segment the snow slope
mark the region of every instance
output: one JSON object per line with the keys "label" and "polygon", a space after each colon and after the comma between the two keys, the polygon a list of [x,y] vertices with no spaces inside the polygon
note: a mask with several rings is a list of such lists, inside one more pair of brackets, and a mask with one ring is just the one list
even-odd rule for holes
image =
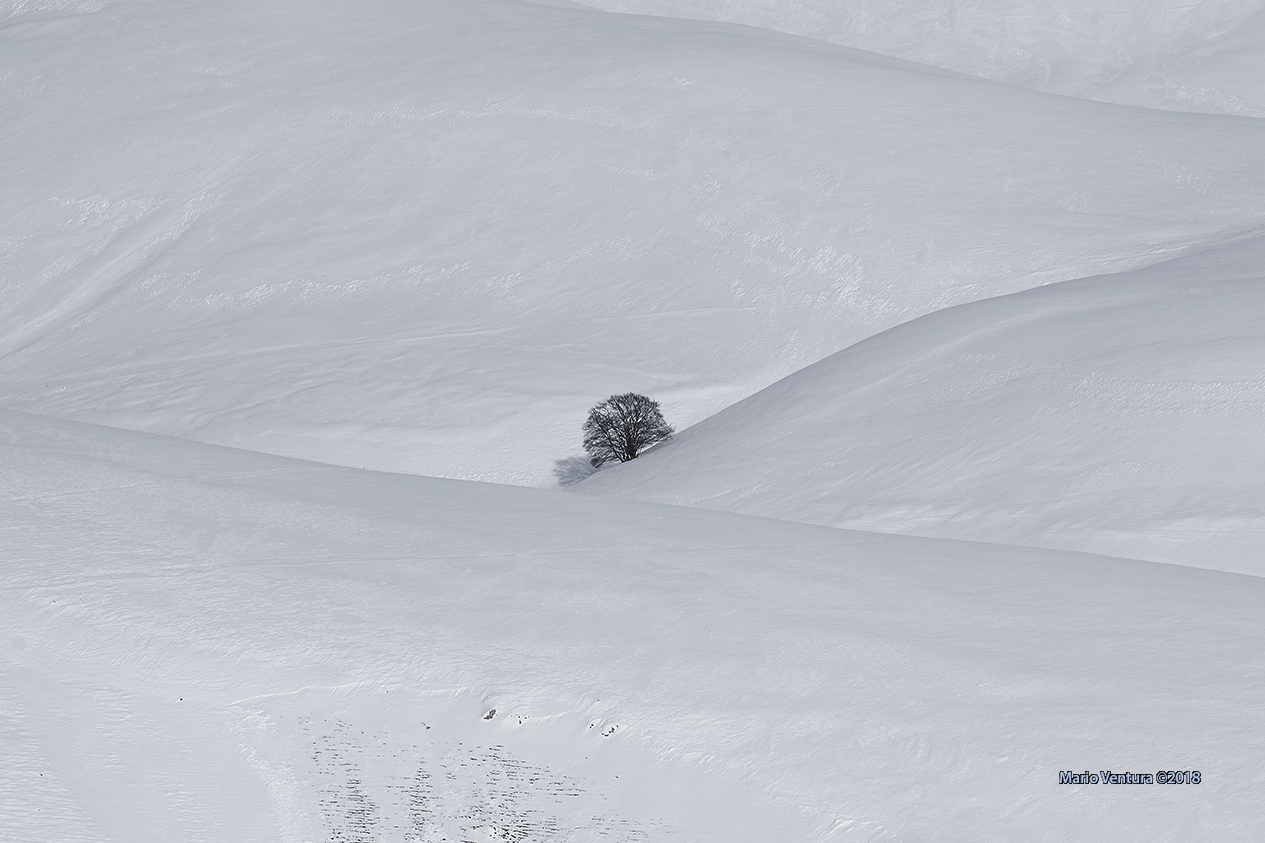
{"label": "snow slope", "polygon": [[1215,32],[1212,37],[1192,40],[1169,53],[1139,59],[1117,74],[1101,80],[1092,91],[1093,97],[1118,102],[1130,102],[1164,108],[1214,113],[1227,113],[1265,117],[1265,75],[1259,71],[1265,63],[1265,9],[1258,8],[1248,16]]}
{"label": "snow slope", "polygon": [[[1058,552],[857,533],[728,514],[509,487],[338,468],[0,410],[0,497],[5,512],[5,588],[0,591],[0,839],[75,841],[521,840],[526,841],[872,841],[1259,840],[1265,833],[1257,788],[1265,737],[1264,580],[1204,570]],[[1059,770],[1200,770],[1201,785],[1058,785]]]}
{"label": "snow slope", "polygon": [[[1261,840],[1265,580],[1218,571],[1040,549],[848,531],[786,520],[360,468],[544,485],[556,460],[574,453],[584,409],[610,393],[634,389],[662,398],[673,423],[690,424],[843,347],[852,347],[723,412],[635,464],[591,478],[590,487],[835,524],[839,491],[870,483],[876,507],[846,517],[888,529],[1074,545],[1246,570],[1258,549],[1260,252],[1245,244],[1123,276],[1030,287],[1141,266],[1258,235],[1265,217],[1265,126],[1251,117],[1159,112],[1039,93],[857,50],[746,27],[502,0],[186,0],[0,0],[0,753],[0,841],[623,842]],[[1213,32],[1252,10],[1231,2],[1191,7],[1139,30],[1151,55],[1201,61],[1209,80],[1249,78],[1253,31]],[[1055,26],[1049,89],[1092,77],[1122,30],[1110,14],[1099,31]],[[1059,785],[1059,771],[1200,770],[1200,785]],[[1102,82],[1151,92],[1155,75],[1136,62]],[[1193,35],[1186,53],[1164,39],[1178,25]],[[897,9],[918,31],[919,4]]]}
{"label": "snow slope", "polygon": [[1202,112],[1265,116],[1265,82],[1259,69],[1265,64],[1265,5],[1259,0],[1211,0],[1179,4],[1150,0],[991,0],[985,3],[960,0],[673,0],[595,0],[588,5],[615,11],[734,22],[800,35],[1046,91],[1138,105]]}
{"label": "snow slope", "polygon": [[1256,239],[1129,273],[1082,279],[948,309],[900,326],[820,361],[695,426],[637,461],[601,472],[576,489],[858,529],[1083,550],[1265,575],[1265,372],[1265,239]]}
{"label": "snow slope", "polygon": [[0,405],[353,466],[547,485],[554,461],[576,453],[583,412],[597,400],[628,389],[655,394],[678,426],[696,421],[798,368],[874,333],[947,305],[1141,264],[1259,228],[1265,213],[1265,130],[1258,120],[1151,112],[1043,95],[829,45],[748,28],[486,0],[407,2],[95,0],[91,3],[9,3],[0,37],[0,173]]}

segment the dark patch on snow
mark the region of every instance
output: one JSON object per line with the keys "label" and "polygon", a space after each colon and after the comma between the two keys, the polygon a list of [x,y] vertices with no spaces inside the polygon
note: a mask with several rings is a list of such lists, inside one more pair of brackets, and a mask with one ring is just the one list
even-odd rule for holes
{"label": "dark patch on snow", "polygon": [[560,488],[573,485],[585,479],[599,470],[592,465],[589,458],[585,456],[573,456],[555,461],[552,473]]}
{"label": "dark patch on snow", "polygon": [[367,735],[342,719],[320,722],[304,721],[321,809],[330,843],[554,843],[577,840],[598,840],[613,843],[645,843],[652,838],[646,824],[614,817],[601,810],[605,798],[572,779],[515,757],[503,745],[473,746],[459,743],[437,757],[420,746],[399,747],[385,734]]}

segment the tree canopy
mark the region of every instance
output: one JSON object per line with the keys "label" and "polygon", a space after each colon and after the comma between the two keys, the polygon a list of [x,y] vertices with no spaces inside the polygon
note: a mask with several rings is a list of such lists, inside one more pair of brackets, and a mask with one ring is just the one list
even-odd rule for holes
{"label": "tree canopy", "polygon": [[672,436],[674,430],[665,420],[658,402],[644,395],[630,392],[610,397],[591,408],[583,427],[584,436],[583,445],[593,465],[598,466],[610,461],[625,462],[636,458],[642,451]]}

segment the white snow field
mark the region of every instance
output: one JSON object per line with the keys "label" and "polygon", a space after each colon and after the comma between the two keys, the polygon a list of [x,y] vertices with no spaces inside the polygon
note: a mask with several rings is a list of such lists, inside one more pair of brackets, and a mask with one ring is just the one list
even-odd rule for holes
{"label": "white snow field", "polygon": [[[0,839],[16,841],[753,841],[1259,841],[1265,833],[1258,792],[1265,741],[1265,578],[1052,551],[851,532],[744,516],[546,491],[335,467],[0,410],[0,483],[5,514],[5,586],[0,592]],[[1063,772],[1199,770],[1200,785],[1058,784]]]}
{"label": "white snow field", "polygon": [[702,422],[634,462],[604,470],[576,489],[856,529],[1081,550],[1265,575],[1265,447],[1265,239],[1257,239],[1125,274],[1070,281],[944,310],[882,333],[818,362]]}
{"label": "white snow field", "polygon": [[554,461],[574,455],[584,410],[610,393],[632,389],[662,398],[674,423],[689,424],[853,342],[942,307],[1057,281],[1134,267],[1259,229],[1265,219],[1265,130],[1258,119],[1151,111],[1043,94],[759,29],[502,2],[196,0],[181,3],[95,0],[90,4],[11,3],[0,37],[0,233],[0,398],[7,407],[359,467],[550,486]]}
{"label": "white snow field", "polygon": [[[0,841],[76,843],[934,843],[1265,840],[1265,612],[1262,458],[1265,172],[1261,2],[938,3],[910,0],[618,6],[656,16],[511,0],[0,0]],[[584,411],[610,394],[632,390],[662,399],[677,439],[566,491],[543,488],[575,468]],[[1198,784],[1060,784],[1060,773],[1113,773],[1199,772]]]}
{"label": "white snow field", "polygon": [[798,0],[594,0],[588,5],[616,11],[733,22],[801,35],[1032,88],[1117,102],[1187,111],[1265,116],[1265,3],[1260,0],[1203,0],[1187,3],[1138,0]]}

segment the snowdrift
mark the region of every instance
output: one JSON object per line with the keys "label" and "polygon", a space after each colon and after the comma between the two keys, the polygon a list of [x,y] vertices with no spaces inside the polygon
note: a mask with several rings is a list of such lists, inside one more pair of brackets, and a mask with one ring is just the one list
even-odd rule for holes
{"label": "snowdrift", "polygon": [[[891,840],[988,841],[1262,839],[1256,773],[1265,744],[1265,650],[1265,579],[1062,552],[864,534],[742,516],[536,490],[338,468],[0,410],[0,499],[5,509],[5,588],[0,591],[0,836],[7,840],[121,841],[438,840],[706,841]],[[1200,770],[1200,785],[1059,785],[1059,771],[1146,772]]]}
{"label": "snowdrift", "polygon": [[576,489],[844,527],[1091,551],[1265,575],[1265,449],[1261,435],[1265,393],[1265,240],[1257,239],[1138,271],[1068,282],[941,311],[871,338],[807,368],[706,420],[636,461],[596,474]]}
{"label": "snowdrift", "polygon": [[741,23],[805,36],[1041,90],[1145,106],[1202,112],[1265,116],[1265,82],[1259,69],[1265,65],[1265,5],[1259,0],[1222,0],[1178,5],[1151,0],[994,0],[985,4],[960,0],[807,0],[791,3],[774,0],[594,0],[590,5],[608,10]]}
{"label": "snowdrift", "polygon": [[1183,38],[1178,49],[1137,59],[1119,73],[1105,76],[1091,92],[1093,97],[1118,102],[1130,102],[1168,109],[1265,117],[1265,77],[1258,71],[1265,63],[1265,10],[1258,6],[1252,13],[1219,28],[1208,30],[1203,37]]}
{"label": "snowdrift", "polygon": [[576,452],[584,410],[614,392],[643,391],[662,399],[673,423],[690,424],[803,366],[881,330],[945,306],[1090,274],[1135,267],[1259,226],[1265,213],[1265,129],[1257,120],[1148,112],[1034,93],[840,47],[737,26],[637,17],[509,2],[132,2],[10,5],[0,37],[0,173],[0,403],[10,407],[359,467],[547,485],[553,462]]}

